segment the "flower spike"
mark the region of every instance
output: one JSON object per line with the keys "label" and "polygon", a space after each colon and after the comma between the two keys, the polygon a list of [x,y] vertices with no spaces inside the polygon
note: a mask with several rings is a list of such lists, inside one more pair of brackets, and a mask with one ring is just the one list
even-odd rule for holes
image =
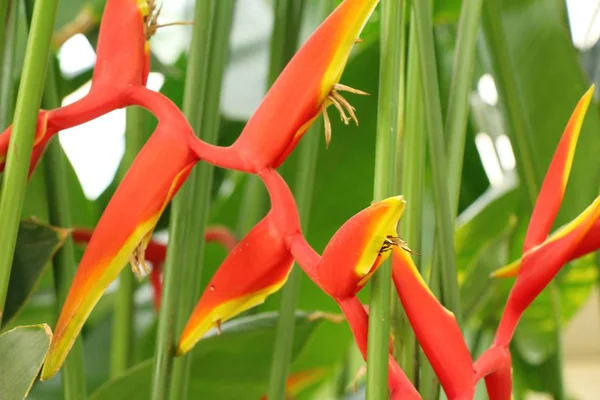
{"label": "flower spike", "polygon": [[400,196],[386,199],[375,203],[354,216],[341,227],[332,238],[325,249],[317,267],[318,278],[325,289],[332,297],[341,299],[355,295],[366,283],[382,262],[389,258],[391,248],[405,245],[397,236],[397,224],[405,208],[405,200]]}
{"label": "flower spike", "polygon": [[586,112],[591,101],[594,91],[593,85],[580,100],[570,118],[550,164],[535,206],[532,215],[524,242],[523,253],[540,244],[544,241],[549,233],[562,201],[569,177],[577,142]]}
{"label": "flower spike", "polygon": [[186,353],[213,327],[220,328],[220,324],[246,310],[262,303],[268,296],[281,288],[287,279],[293,263],[293,258],[288,250],[282,237],[277,234],[272,222],[273,214],[269,213],[264,219],[260,221],[232,251],[219,268],[207,286],[183,331],[177,347],[177,354],[182,355]]}
{"label": "flower spike", "polygon": [[395,247],[392,251],[392,274],[394,283],[405,311],[420,344],[449,399],[469,399],[473,397],[475,384],[473,364],[470,354],[458,325],[453,314],[442,306],[426,285],[416,267],[409,253],[401,248]]}
{"label": "flower spike", "polygon": [[[366,93],[339,84],[342,73],[356,39],[376,6],[379,0],[344,0],[310,37],[287,65],[273,85],[237,140],[232,147],[241,157],[254,166],[254,173],[268,167],[277,168],[295,147],[306,131],[319,114],[332,104],[338,108],[344,122],[348,123],[350,119],[357,121],[354,109],[338,92],[345,91],[360,94]],[[328,143],[331,135],[330,126],[326,123],[326,139]],[[325,121],[329,120],[325,113]]]}
{"label": "flower spike", "polygon": [[518,322],[524,311],[569,260],[577,247],[600,217],[600,197],[598,197],[588,208],[575,219],[561,230],[561,232],[534,251],[525,254],[517,279],[511,291],[494,341],[496,345],[507,346],[512,338]]}
{"label": "flower spike", "polygon": [[[42,379],[49,379],[58,371],[89,314],[107,287],[118,275],[127,262],[132,253],[141,254],[148,244],[153,230],[163,210],[182,184],[197,160],[195,155],[177,133],[177,124],[173,122],[168,124],[161,120],[155,132],[140,152],[109,203],[98,224],[78,269],[54,331],[55,332],[42,373]],[[131,266],[138,274],[143,265],[143,256],[139,264]]]}

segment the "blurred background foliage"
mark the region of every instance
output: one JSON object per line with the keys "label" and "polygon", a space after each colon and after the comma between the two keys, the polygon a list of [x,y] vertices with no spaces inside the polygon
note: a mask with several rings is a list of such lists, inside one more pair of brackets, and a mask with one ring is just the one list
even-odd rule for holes
{"label": "blurred background foliage", "polygon": [[[569,24],[579,23],[568,15],[565,0],[486,0],[484,4],[478,37],[476,65],[470,98],[470,110],[455,244],[465,331],[473,355],[488,346],[512,282],[489,280],[489,273],[519,256],[532,204],[528,173],[540,183],[571,110],[589,85],[600,78],[600,45],[593,46],[595,32],[589,27],[584,46],[575,47]],[[378,9],[366,28],[342,78],[344,83],[372,94],[354,100],[361,126],[346,126],[332,118],[334,137],[329,149],[320,141],[308,240],[319,252],[342,223],[370,203],[373,184],[378,77],[379,29]],[[277,294],[244,317],[226,324],[222,336],[210,336],[194,349],[189,398],[256,399],[266,392],[279,298]],[[555,286],[547,289],[524,315],[513,345],[516,399],[530,391],[545,392],[562,399],[559,332],[580,309],[598,281],[597,259],[591,255],[562,270]],[[361,364],[347,325],[316,316],[313,312],[339,313],[335,304],[303,276],[294,337],[292,373],[313,372],[294,394],[296,399],[360,398],[361,379],[354,379]],[[55,322],[54,293],[48,262],[68,233],[49,226],[43,163],[29,184],[13,269],[5,318],[2,331],[18,325]],[[221,98],[220,145],[234,141],[265,92],[273,5],[267,0],[237,0],[229,54]],[[124,112],[119,111],[92,123],[61,133],[60,140],[70,161],[68,177],[74,225],[93,228],[119,182],[119,161],[126,150]],[[111,343],[111,320],[117,283],[110,287],[83,330],[86,380],[93,399],[146,399],[157,321],[147,280],[135,284],[135,365],[121,377],[109,381],[109,350]],[[55,29],[55,55],[60,69],[59,90],[64,102],[81,95],[91,77],[98,23],[104,0],[60,0]],[[588,111],[563,206],[557,220],[557,227],[574,217],[599,193],[600,115],[597,104]],[[153,52],[150,85],[182,106],[190,27],[161,28],[152,42]],[[461,0],[433,1],[437,61],[443,110],[447,106]],[[233,171],[215,170],[210,221],[239,231],[239,220],[246,212],[243,199],[247,177]],[[12,61],[3,63],[1,79],[17,87],[26,39],[25,14],[19,5],[11,45],[4,51]],[[431,252],[434,220],[430,176],[426,171],[423,226],[423,262]],[[164,1],[162,21],[181,20],[193,14],[193,1]],[[209,243],[205,253],[203,286],[225,257],[225,250]],[[61,399],[59,379],[35,384],[30,399]],[[94,16],[84,33],[61,39],[65,29],[85,8]],[[305,1],[302,38],[317,24],[317,0]],[[280,168],[290,187],[294,187],[296,159],[294,155]],[[13,100],[3,95],[2,128],[9,125]],[[157,229],[159,240],[165,240],[169,217],[167,210]],[[150,135],[156,123],[150,117],[143,119],[146,138]],[[587,13],[597,13],[600,3],[589,1]]]}

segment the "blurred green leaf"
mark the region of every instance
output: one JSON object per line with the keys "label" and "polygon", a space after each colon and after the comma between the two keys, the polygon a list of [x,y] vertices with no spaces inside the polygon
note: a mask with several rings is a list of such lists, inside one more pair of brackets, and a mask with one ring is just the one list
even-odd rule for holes
{"label": "blurred green leaf", "polygon": [[[270,363],[269,355],[272,350],[277,319],[277,313],[265,313],[233,320],[224,324],[222,334],[218,335],[212,330],[192,351],[192,361],[190,387],[190,393],[194,398],[221,399],[257,399],[265,393]],[[146,384],[151,380],[152,368],[152,360],[147,360],[136,365],[121,377],[108,382],[92,395],[92,400],[145,399],[150,397],[150,386]],[[315,319],[306,313],[297,313],[296,330],[294,337],[294,354],[298,354],[302,349],[314,330],[321,324],[322,319]]]}
{"label": "blurred green leaf", "polygon": [[10,278],[2,324],[4,328],[21,311],[36,289],[41,277],[52,258],[53,254],[62,246],[68,232],[29,220],[20,223]]}
{"label": "blurred green leaf", "polygon": [[21,326],[13,329],[0,335],[0,370],[0,391],[3,400],[20,400],[26,398],[46,356],[50,343],[52,337],[52,333],[48,325],[42,324],[43,325]]}

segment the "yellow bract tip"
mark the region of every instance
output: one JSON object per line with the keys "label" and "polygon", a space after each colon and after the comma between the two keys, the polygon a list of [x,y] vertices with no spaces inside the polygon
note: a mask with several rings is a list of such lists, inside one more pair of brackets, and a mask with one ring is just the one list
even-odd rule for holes
{"label": "yellow bract tip", "polygon": [[521,259],[519,259],[503,267],[492,272],[490,275],[491,278],[503,278],[516,277],[520,271],[521,265]]}

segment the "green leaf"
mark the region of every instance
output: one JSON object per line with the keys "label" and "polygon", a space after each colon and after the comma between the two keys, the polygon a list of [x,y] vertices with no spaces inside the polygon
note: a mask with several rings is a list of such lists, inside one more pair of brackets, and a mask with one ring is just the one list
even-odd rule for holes
{"label": "green leaf", "polygon": [[21,311],[36,289],[40,279],[53,255],[62,245],[68,231],[52,227],[30,220],[21,222],[19,228],[16,247],[12,267],[3,319],[3,328]]}
{"label": "green leaf", "polygon": [[20,400],[26,398],[29,391],[39,371],[44,360],[50,344],[52,333],[48,325],[43,324],[41,325],[21,326],[13,329],[0,335],[0,370],[0,392],[4,400]]}
{"label": "green leaf", "polygon": [[[272,350],[277,319],[277,313],[264,313],[231,321],[223,325],[223,330],[220,336],[213,331],[192,350],[192,361],[190,387],[190,393],[194,398],[221,399],[259,398],[266,390],[269,367],[268,359]],[[108,382],[92,395],[92,400],[126,400],[145,399],[150,398],[150,387],[147,383],[152,379],[152,360],[146,360],[130,369],[121,377]],[[301,351],[314,330],[321,324],[321,319],[314,319],[310,314],[298,312],[297,317],[293,351],[295,355]]]}

